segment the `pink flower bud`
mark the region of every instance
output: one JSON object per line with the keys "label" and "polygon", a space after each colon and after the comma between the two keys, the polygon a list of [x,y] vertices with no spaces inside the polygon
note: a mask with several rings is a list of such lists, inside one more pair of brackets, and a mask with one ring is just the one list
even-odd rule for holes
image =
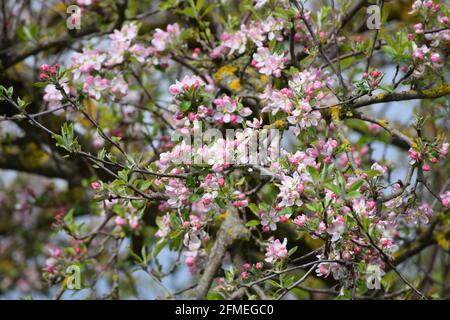
{"label": "pink flower bud", "polygon": [[236,123],[237,125],[238,119],[237,115],[233,114],[232,114],[230,118],[230,120],[231,124],[235,125]]}
{"label": "pink flower bud", "polygon": [[427,172],[430,171],[430,165],[426,163],[424,165],[423,163],[422,170]]}
{"label": "pink flower bud", "polygon": [[381,71],[375,70],[371,72],[371,76],[375,78],[379,78],[377,77],[381,76],[382,73],[380,72]]}
{"label": "pink flower bud", "polygon": [[94,190],[99,190],[101,186],[101,184],[97,181],[95,181],[91,183],[91,188]]}
{"label": "pink flower bud", "polygon": [[169,92],[173,95],[175,96],[180,93],[180,90],[177,85],[173,84],[169,87]]}
{"label": "pink flower bud", "polygon": [[124,217],[117,216],[115,219],[115,224],[119,226],[125,226],[127,222],[126,219],[122,218]]}
{"label": "pink flower bud", "polygon": [[50,70],[50,66],[47,64],[43,64],[40,68],[40,70],[44,72],[48,72]]}
{"label": "pink flower bud", "polygon": [[185,262],[188,267],[192,267],[195,266],[195,257],[191,256],[187,256],[185,260]]}

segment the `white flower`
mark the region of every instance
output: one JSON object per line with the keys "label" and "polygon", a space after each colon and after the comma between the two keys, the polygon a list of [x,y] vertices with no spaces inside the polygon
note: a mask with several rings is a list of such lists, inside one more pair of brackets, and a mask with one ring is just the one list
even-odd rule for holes
{"label": "white flower", "polygon": [[334,218],[332,223],[327,229],[327,233],[331,235],[332,235],[331,241],[334,242],[340,239],[345,229],[345,222],[343,217],[341,216],[336,217],[338,218]]}
{"label": "white flower", "polygon": [[374,265],[370,264],[367,266],[366,273],[366,278],[367,288],[370,289],[379,289],[381,288],[380,283],[382,276],[386,273],[381,269],[379,265]]}

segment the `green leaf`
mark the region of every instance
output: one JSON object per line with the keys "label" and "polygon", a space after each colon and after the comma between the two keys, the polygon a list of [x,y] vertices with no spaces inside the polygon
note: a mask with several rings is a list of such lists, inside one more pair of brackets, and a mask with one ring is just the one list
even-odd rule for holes
{"label": "green leaf", "polygon": [[391,93],[395,90],[394,89],[392,85],[382,85],[384,86],[379,86],[379,88],[386,92]]}
{"label": "green leaf", "polygon": [[224,300],[224,298],[220,293],[216,292],[210,292],[209,294],[208,292],[206,299],[209,300]]}
{"label": "green leaf", "polygon": [[348,198],[354,198],[361,197],[361,193],[360,193],[356,191],[353,191],[346,194],[347,199]]}
{"label": "green leaf", "polygon": [[70,225],[73,224],[74,221],[73,216],[73,209],[70,209],[68,213],[65,215],[63,220],[66,225]]}
{"label": "green leaf", "polygon": [[326,188],[330,190],[336,194],[339,195],[341,194],[340,188],[337,186],[333,184],[329,183],[325,183],[324,186]]}
{"label": "green leaf", "polygon": [[196,184],[194,177],[192,175],[188,175],[190,176],[187,176],[186,181],[186,186],[189,188],[193,188],[197,185]]}
{"label": "green leaf", "polygon": [[34,87],[42,88],[47,86],[49,84],[45,82],[36,82],[32,84]]}
{"label": "green leaf", "polygon": [[157,256],[163,248],[167,245],[168,241],[165,239],[160,239],[156,244],[153,251],[153,256],[156,257],[158,257]]}
{"label": "green leaf", "polygon": [[217,204],[218,204],[221,209],[226,210],[227,208],[227,206],[225,202],[223,202],[225,201],[219,198],[216,198],[215,200]]}
{"label": "green leaf", "polygon": [[191,102],[189,101],[182,101],[180,104],[180,109],[183,113],[189,110],[191,106]]}
{"label": "green leaf", "polygon": [[30,24],[28,25],[19,27],[17,30],[17,33],[20,39],[24,41],[36,41],[37,37],[39,33],[39,27],[35,24]]}
{"label": "green leaf", "polygon": [[313,167],[308,166],[307,169],[307,171],[310,175],[313,180],[314,181],[316,182],[320,180],[320,176],[317,170]]}
{"label": "green leaf", "polygon": [[256,226],[260,224],[260,221],[256,220],[252,220],[248,221],[245,225],[247,227],[251,227]]}
{"label": "green leaf", "polygon": [[281,288],[280,284],[275,281],[271,279],[267,280],[267,282],[271,285],[276,288]]}
{"label": "green leaf", "polygon": [[396,58],[398,55],[397,56],[397,51],[392,47],[388,45],[382,47],[382,50],[392,58]]}
{"label": "green leaf", "polygon": [[363,185],[364,181],[363,180],[359,180],[355,182],[350,186],[349,191],[349,193],[359,190],[362,185]]}
{"label": "green leaf", "polygon": [[290,256],[296,252],[298,248],[298,246],[294,246],[296,247],[291,248],[288,253],[288,256]]}
{"label": "green leaf", "polygon": [[61,136],[56,134],[52,137],[57,141],[56,146],[63,148],[70,152],[75,151],[79,151],[80,147],[74,134],[74,127],[73,123],[67,124],[69,123],[64,123],[62,128],[62,132]]}
{"label": "green leaf", "polygon": [[252,212],[253,213],[257,216],[259,216],[259,211],[260,211],[257,205],[253,203],[250,203],[248,206]]}
{"label": "green leaf", "polygon": [[198,202],[201,198],[201,195],[200,195],[196,193],[192,194],[189,197],[189,202],[194,203],[194,202]]}
{"label": "green leaf", "polygon": [[10,98],[12,98],[14,90],[14,89],[11,85],[11,88],[10,86],[6,92],[7,96]]}

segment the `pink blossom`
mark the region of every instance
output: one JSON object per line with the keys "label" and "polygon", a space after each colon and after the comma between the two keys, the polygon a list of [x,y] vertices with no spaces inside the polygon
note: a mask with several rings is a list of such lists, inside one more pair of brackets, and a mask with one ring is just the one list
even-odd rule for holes
{"label": "pink blossom", "polygon": [[260,212],[261,222],[264,231],[273,231],[277,230],[277,228],[276,223],[280,221],[280,217],[278,215],[277,211],[273,209],[271,209],[268,214],[263,211]]}
{"label": "pink blossom", "polygon": [[450,190],[448,190],[441,194],[440,193],[441,202],[442,206],[446,208],[448,208],[450,205]]}
{"label": "pink blossom", "polygon": [[96,99],[96,100],[100,99],[101,96],[108,87],[109,86],[109,82],[106,78],[102,78],[102,77],[98,75],[94,77],[92,76],[88,76],[85,81],[83,87],[83,91],[89,94],[90,97]]}
{"label": "pink blossom", "polygon": [[273,263],[280,260],[287,258],[288,254],[287,248],[286,247],[287,243],[287,239],[285,237],[282,243],[278,239],[272,240],[274,239],[270,240],[267,250],[266,255],[265,261],[269,263]]}
{"label": "pink blossom", "polygon": [[418,34],[422,34],[424,32],[422,23],[417,23],[419,24],[415,24],[413,25],[415,33]]}
{"label": "pink blossom", "polygon": [[45,87],[45,93],[43,97],[43,100],[47,102],[50,109],[53,109],[58,108],[62,106],[61,101],[63,100],[63,96],[59,90],[57,90],[55,85],[51,84],[50,84]]}
{"label": "pink blossom", "polygon": [[176,41],[179,37],[181,33],[180,26],[177,23],[173,24],[169,24],[166,28],[166,32],[161,29],[157,28],[155,31],[155,33],[151,42],[154,47],[155,47],[157,51],[164,51],[168,46]]}
{"label": "pink blossom", "polygon": [[297,226],[302,227],[304,227],[308,220],[307,216],[303,214],[298,216],[294,219],[294,222]]}
{"label": "pink blossom", "polygon": [[284,54],[276,54],[278,53],[271,54],[269,49],[264,47],[259,47],[257,51],[253,56],[254,66],[259,69],[259,72],[266,75],[272,75],[276,77],[281,77],[281,72],[285,67],[284,62],[285,64],[285,58]]}

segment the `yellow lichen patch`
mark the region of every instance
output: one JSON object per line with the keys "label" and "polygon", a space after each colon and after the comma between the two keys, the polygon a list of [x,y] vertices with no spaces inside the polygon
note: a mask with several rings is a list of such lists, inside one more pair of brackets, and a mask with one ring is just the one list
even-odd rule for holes
{"label": "yellow lichen patch", "polygon": [[50,156],[45,151],[41,150],[37,144],[33,142],[26,145],[24,153],[19,155],[19,158],[22,164],[27,168],[33,168],[38,167],[49,161]]}
{"label": "yellow lichen patch", "polygon": [[237,69],[237,67],[233,66],[224,66],[220,68],[219,68],[217,72],[214,75],[214,77],[216,81],[221,81],[225,75],[233,75],[234,73]]}
{"label": "yellow lichen patch", "polygon": [[436,240],[438,245],[445,250],[448,250],[450,246],[450,241],[445,237],[445,233],[443,232],[441,232],[436,235]]}
{"label": "yellow lichen patch", "polygon": [[341,108],[339,107],[335,107],[331,108],[331,116],[333,120],[336,124],[339,124],[340,122],[340,116]]}
{"label": "yellow lichen patch", "polygon": [[229,216],[229,213],[227,212],[222,213],[219,217],[219,219],[224,220]]}
{"label": "yellow lichen patch", "polygon": [[265,83],[268,82],[269,78],[269,76],[265,75],[261,75],[260,78],[261,82]]}
{"label": "yellow lichen patch", "polygon": [[343,141],[343,143],[345,146],[346,151],[350,151],[352,150],[352,146],[348,139],[346,138],[344,138]]}
{"label": "yellow lichen patch", "polygon": [[384,128],[387,126],[387,121],[385,120],[380,120],[379,123],[380,126]]}
{"label": "yellow lichen patch", "polygon": [[233,237],[233,228],[230,227],[227,231],[227,233],[230,239],[231,238]]}
{"label": "yellow lichen patch", "polygon": [[283,129],[285,128],[285,124],[283,120],[277,120],[271,124],[264,127],[264,129],[270,129],[274,128],[279,129]]}
{"label": "yellow lichen patch", "polygon": [[443,84],[438,86],[437,86],[434,88],[423,90],[422,93],[423,93],[425,97],[430,98],[438,97],[450,94],[450,84]]}
{"label": "yellow lichen patch", "polygon": [[234,79],[236,80],[231,81],[229,86],[231,87],[229,88],[235,91],[240,91],[242,88],[242,86],[239,79]]}

